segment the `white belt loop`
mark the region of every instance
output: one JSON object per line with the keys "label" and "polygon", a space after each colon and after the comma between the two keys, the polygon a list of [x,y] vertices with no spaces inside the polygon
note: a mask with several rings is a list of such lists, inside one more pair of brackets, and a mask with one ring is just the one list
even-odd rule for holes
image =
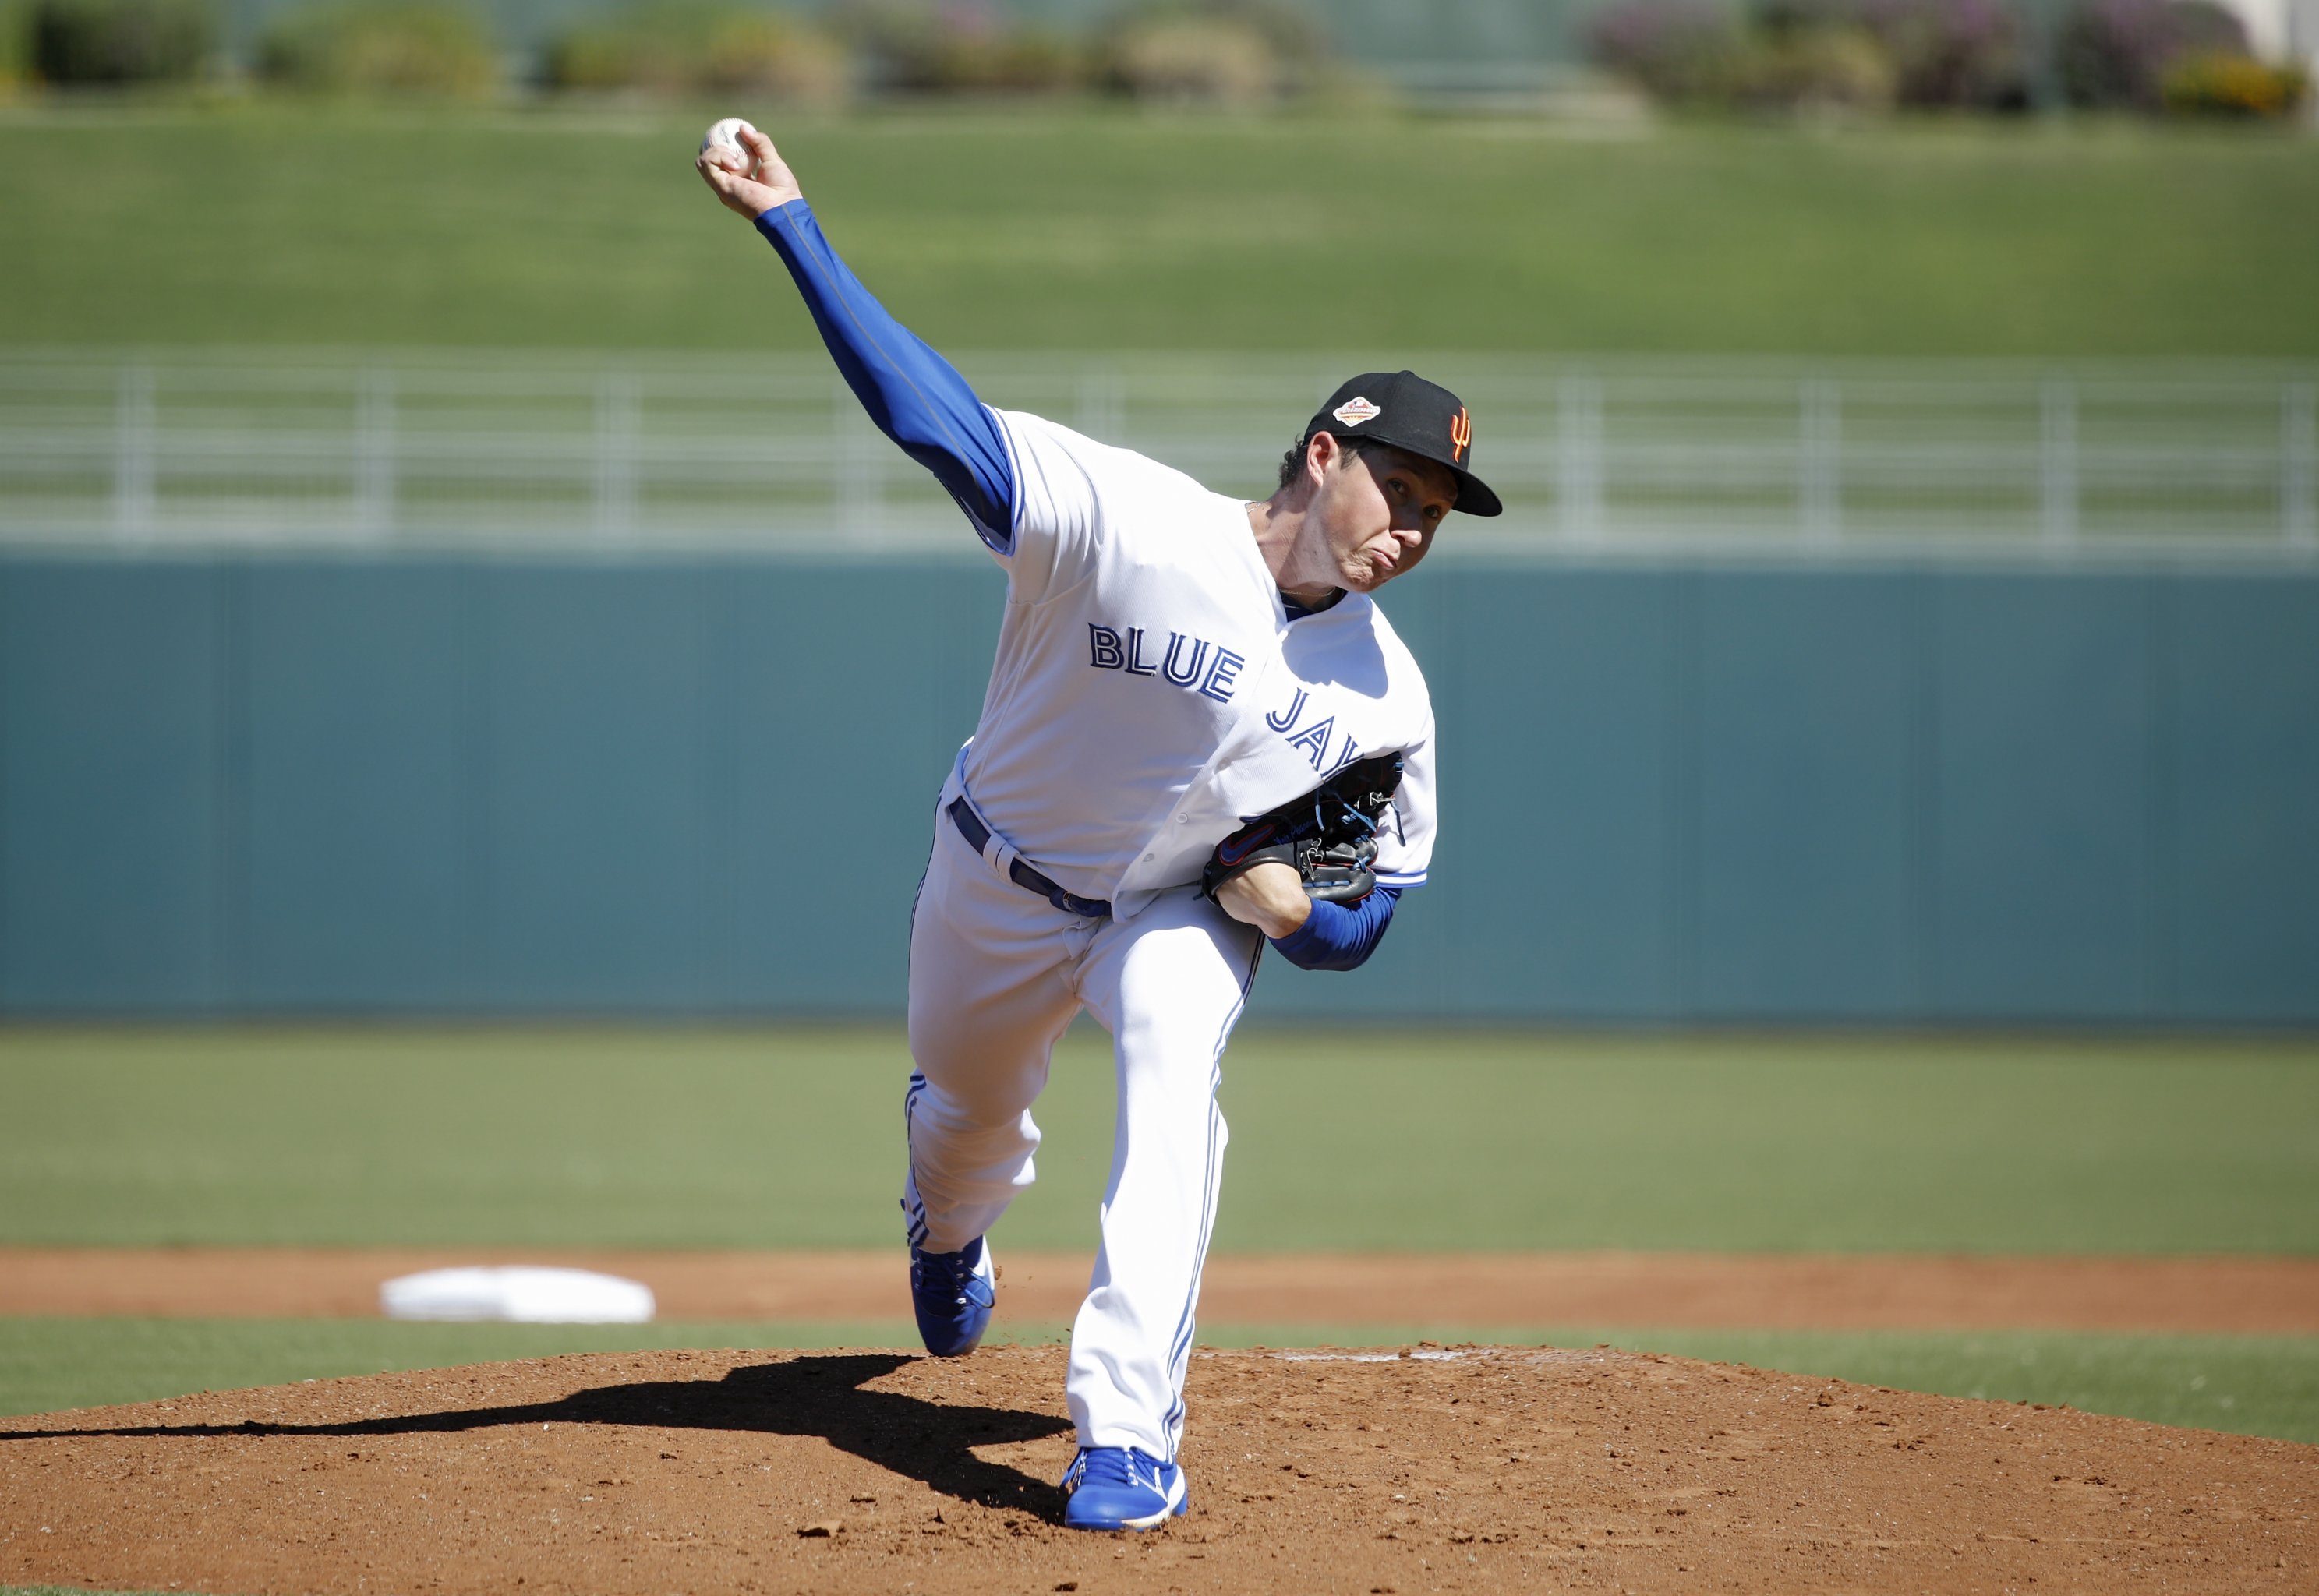
{"label": "white belt loop", "polygon": [[957,796],[964,800],[984,829],[987,840],[981,852],[981,858],[1000,879],[1012,885],[1011,867],[1020,853],[990,823],[973,798],[966,785],[964,771],[967,755],[972,745],[970,739],[961,750],[956,759],[951,785],[955,788]]}
{"label": "white belt loop", "polygon": [[975,811],[988,833],[989,841],[983,856],[993,870],[1003,880],[1012,881],[1011,868],[1020,852],[989,826],[987,817],[981,817],[979,808]]}

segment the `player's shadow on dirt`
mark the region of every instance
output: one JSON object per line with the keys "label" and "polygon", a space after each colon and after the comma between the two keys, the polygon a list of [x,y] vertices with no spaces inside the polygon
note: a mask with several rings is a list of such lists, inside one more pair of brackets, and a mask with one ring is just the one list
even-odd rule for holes
{"label": "player's shadow on dirt", "polygon": [[0,1430],[0,1440],[77,1436],[159,1437],[245,1436],[365,1437],[459,1432],[510,1425],[598,1424],[812,1436],[962,1501],[1016,1509],[1059,1521],[1063,1500],[1055,1484],[976,1456],[970,1448],[1047,1438],[1070,1429],[1069,1420],[1019,1410],[934,1403],[911,1395],[861,1388],[915,1359],[900,1353],[809,1355],[733,1370],[720,1381],[644,1382],[589,1389],[555,1402],[387,1417],[333,1424],[163,1425],[79,1429]]}

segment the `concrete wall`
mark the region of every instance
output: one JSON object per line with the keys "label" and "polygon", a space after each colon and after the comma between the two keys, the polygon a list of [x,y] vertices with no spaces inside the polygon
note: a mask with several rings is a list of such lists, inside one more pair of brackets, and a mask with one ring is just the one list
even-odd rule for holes
{"label": "concrete wall", "polygon": [[[979,705],[1001,586],[980,564],[0,561],[0,1009],[13,1014],[896,1013],[902,995],[906,919],[928,839],[931,796]],[[1270,960],[1259,1013],[1620,1023],[2319,1024],[2319,576],[2305,573],[1492,567],[1442,563],[1392,591],[1387,606],[1430,674],[1441,725],[1444,834],[1432,885],[1411,896],[1380,957],[1357,976],[1307,976]]]}

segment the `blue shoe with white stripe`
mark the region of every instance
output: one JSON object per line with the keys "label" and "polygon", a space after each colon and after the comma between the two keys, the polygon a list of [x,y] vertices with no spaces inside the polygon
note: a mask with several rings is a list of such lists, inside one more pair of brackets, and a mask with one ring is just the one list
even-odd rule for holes
{"label": "blue shoe with white stripe", "polygon": [[957,1252],[939,1254],[911,1248],[910,1284],[916,1322],[926,1349],[936,1357],[960,1357],[974,1351],[986,1330],[995,1304],[995,1267],[985,1239],[979,1238]]}
{"label": "blue shoe with white stripe", "polygon": [[1188,1511],[1188,1490],[1182,1470],[1174,1463],[1162,1463],[1134,1447],[1082,1447],[1060,1483],[1069,1496],[1064,1520],[1067,1527],[1094,1530],[1146,1530]]}

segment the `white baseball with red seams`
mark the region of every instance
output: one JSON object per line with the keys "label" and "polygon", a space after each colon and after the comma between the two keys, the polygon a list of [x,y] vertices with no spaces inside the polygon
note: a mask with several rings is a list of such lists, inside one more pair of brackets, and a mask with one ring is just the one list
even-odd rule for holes
{"label": "white baseball with red seams", "polygon": [[756,169],[755,158],[742,142],[741,134],[758,132],[752,123],[742,118],[725,118],[712,124],[701,141],[700,151],[704,154],[717,149],[730,149],[739,158],[737,162],[726,162],[728,168],[744,176],[754,176]]}
{"label": "white baseball with red seams", "polygon": [[[1218,1198],[1226,1131],[1216,1100],[1223,1048],[1252,983],[1263,938],[1197,893],[1201,867],[1223,836],[1366,754],[1401,750],[1405,773],[1378,835],[1377,880],[1392,887],[1422,882],[1434,840],[1433,718],[1422,673],[1372,600],[1353,591],[1325,610],[1292,618],[1250,534],[1247,506],[1152,461],[1029,415],[997,410],[1017,489],[1010,546],[994,555],[1009,577],[1001,636],[980,720],[942,793],[910,941],[907,1212],[915,1241],[931,1252],[954,1252],[987,1232],[1033,1177],[1040,1132],[1031,1114],[1056,1041],[1083,1005],[1113,1033],[1121,1105],[1093,1285],[1073,1327],[1068,1395],[1082,1446],[1129,1446],[1172,1462],[1183,1429],[1182,1393],[1202,1265]],[[1065,914],[1006,875],[1018,856],[1077,897],[1110,902],[1108,919]],[[947,813],[962,795],[991,836],[979,854]]]}

